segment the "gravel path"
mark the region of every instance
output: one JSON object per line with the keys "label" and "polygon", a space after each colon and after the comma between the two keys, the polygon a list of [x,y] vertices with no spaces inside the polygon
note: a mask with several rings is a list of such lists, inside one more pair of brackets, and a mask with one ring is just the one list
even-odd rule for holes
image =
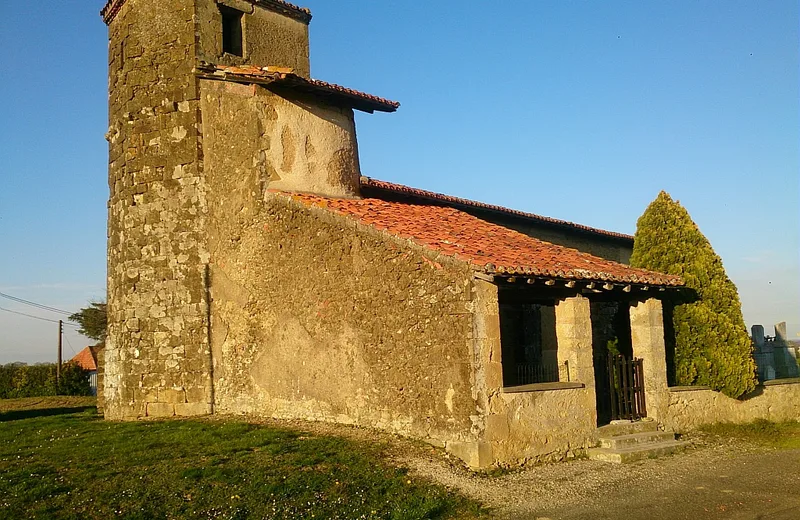
{"label": "gravel path", "polygon": [[782,520],[800,519],[800,450],[776,451],[738,442],[728,442],[698,437],[693,439],[693,447],[681,454],[622,465],[583,460],[566,463],[541,465],[499,476],[482,476],[469,473],[430,457],[408,457],[403,461],[416,472],[479,500],[491,508],[496,517],[502,519],[545,519],[560,520],[595,519],[692,520],[705,518],[744,519],[766,518]]}
{"label": "gravel path", "polygon": [[761,447],[741,441],[699,434],[683,439],[691,441],[691,447],[679,454],[622,465],[585,460],[532,466],[521,470],[484,474],[469,472],[459,460],[427,444],[374,430],[324,423],[251,419],[256,422],[306,431],[321,435],[336,435],[382,445],[397,464],[410,468],[411,474],[433,481],[478,500],[491,509],[492,517],[502,520],[530,519],[535,520],[655,520],[744,519],[800,520],[800,450],[779,450]]}

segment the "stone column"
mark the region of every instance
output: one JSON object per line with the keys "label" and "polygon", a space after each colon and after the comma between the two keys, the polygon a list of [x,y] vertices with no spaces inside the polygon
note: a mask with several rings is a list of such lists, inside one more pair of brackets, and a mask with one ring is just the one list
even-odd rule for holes
{"label": "stone column", "polygon": [[485,405],[486,395],[500,390],[503,385],[503,374],[501,352],[500,323],[497,285],[476,278],[473,285],[474,297],[474,311],[473,336],[475,344],[477,376],[473,398],[481,405]]}
{"label": "stone column", "polygon": [[592,416],[591,421],[596,425],[597,419],[595,383],[592,348],[592,330],[590,304],[589,300],[581,295],[561,300],[555,307],[556,334],[558,346],[558,361],[561,366],[568,361],[569,381],[578,382],[585,384],[585,407]]}
{"label": "stone column", "polygon": [[667,376],[663,313],[661,301],[651,298],[646,301],[633,304],[630,308],[631,337],[634,358],[643,358],[645,397],[648,416],[662,422],[666,419],[669,403],[669,394]]}
{"label": "stone column", "polygon": [[473,423],[472,430],[445,441],[445,449],[462,459],[473,469],[488,468],[493,462],[492,446],[491,441],[497,437],[505,420],[502,410],[495,409],[497,404],[502,402],[500,395],[503,384],[498,297],[497,286],[487,281],[475,279],[472,289],[473,295],[473,330],[471,340],[473,353],[472,396],[476,404],[476,415],[472,417]]}
{"label": "stone column", "polygon": [[779,343],[786,343],[787,339],[787,329],[786,322],[781,322],[774,325],[775,333],[775,341]]}
{"label": "stone column", "polygon": [[756,362],[759,377],[762,381],[774,379],[775,377],[774,342],[767,343],[765,340],[764,326],[757,324],[751,327],[752,339],[754,346],[754,358]]}
{"label": "stone column", "polygon": [[764,345],[765,341],[764,326],[756,324],[751,327],[752,337],[756,350],[760,352]]}

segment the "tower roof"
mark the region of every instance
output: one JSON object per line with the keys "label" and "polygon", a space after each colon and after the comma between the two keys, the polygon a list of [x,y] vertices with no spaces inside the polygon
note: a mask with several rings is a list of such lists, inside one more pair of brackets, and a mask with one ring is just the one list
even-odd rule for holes
{"label": "tower roof", "polygon": [[[307,24],[311,21],[312,15],[310,9],[298,6],[282,0],[243,0],[252,4],[287,16]],[[112,21],[123,5],[125,4],[126,0],[108,0],[106,4],[101,11],[100,14],[104,22],[108,24]]]}

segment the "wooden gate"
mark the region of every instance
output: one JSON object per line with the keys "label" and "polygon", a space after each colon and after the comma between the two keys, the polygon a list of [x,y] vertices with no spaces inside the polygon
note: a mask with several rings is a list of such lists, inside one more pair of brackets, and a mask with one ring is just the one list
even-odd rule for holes
{"label": "wooden gate", "polygon": [[643,370],[642,366],[643,360],[639,358],[630,359],[620,355],[608,355],[608,370],[611,399],[611,420],[617,420],[624,419],[633,420],[646,417]]}

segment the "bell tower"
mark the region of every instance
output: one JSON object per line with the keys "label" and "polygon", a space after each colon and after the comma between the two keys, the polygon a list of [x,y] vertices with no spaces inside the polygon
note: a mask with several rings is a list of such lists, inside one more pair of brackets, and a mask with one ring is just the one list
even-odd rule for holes
{"label": "bell tower", "polygon": [[200,135],[199,86],[193,71],[197,51],[194,2],[189,0],[113,0],[101,12],[109,30],[109,193],[107,290],[108,294],[108,326],[105,381],[106,417],[116,419],[150,416],[195,415],[210,413],[213,401],[208,342],[208,300],[205,285],[205,206]]}
{"label": "bell tower", "polygon": [[273,66],[292,69],[296,75],[308,78],[310,74],[308,25],[311,19],[310,11],[279,0],[196,0],[199,43],[197,58],[201,61],[225,65],[242,65]]}
{"label": "bell tower", "polygon": [[290,68],[301,77],[309,76],[308,24],[311,12],[280,0],[110,0],[100,13],[109,30],[109,194],[107,287],[108,291],[108,332],[105,381],[106,415],[116,419],[150,416],[197,415],[213,412],[212,364],[210,346],[206,179],[203,168],[202,117],[199,80],[195,69],[202,61],[233,65],[268,64]]}
{"label": "bell tower", "polygon": [[213,414],[215,373],[213,356],[211,266],[229,237],[231,219],[245,218],[232,210],[230,182],[249,182],[242,190],[258,208],[266,190],[297,191],[344,197],[359,197],[360,172],[353,110],[394,112],[400,104],[388,100],[310,78],[308,26],[312,13],[282,0],[109,0],[101,14],[109,30],[109,141],[108,262],[107,268],[108,312],[104,395],[107,418]]}

